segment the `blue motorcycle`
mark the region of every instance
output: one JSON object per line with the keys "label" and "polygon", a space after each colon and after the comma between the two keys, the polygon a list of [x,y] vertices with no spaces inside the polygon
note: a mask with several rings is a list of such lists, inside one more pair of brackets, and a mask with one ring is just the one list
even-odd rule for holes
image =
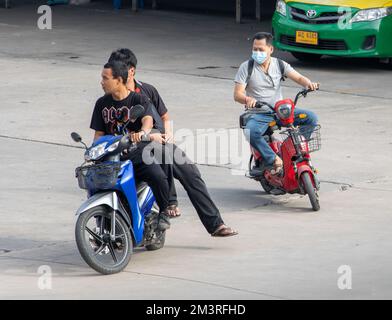
{"label": "blue motorcycle", "polygon": [[[145,183],[135,181],[132,163],[129,159],[122,162],[121,155],[125,152],[132,152],[136,146],[123,131],[124,135],[115,136],[111,135],[102,136],[98,139],[88,148],[78,133],[73,132],[71,136],[74,141],[83,144],[85,148],[85,162],[75,170],[80,188],[86,190],[88,199],[81,205],[76,214],[77,218],[75,236],[78,249],[82,257],[90,267],[102,274],[111,274],[121,272],[129,263],[134,247],[144,246],[148,250],[156,250],[164,247],[165,237],[165,231],[160,231],[157,227],[157,223],[159,212],[154,196],[149,186]],[[144,109],[140,104],[131,108],[130,122],[143,115]]]}

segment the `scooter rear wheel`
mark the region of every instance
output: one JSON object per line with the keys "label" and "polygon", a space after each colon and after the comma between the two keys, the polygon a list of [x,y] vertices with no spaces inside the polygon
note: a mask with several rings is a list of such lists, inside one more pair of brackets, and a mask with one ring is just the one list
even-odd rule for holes
{"label": "scooter rear wheel", "polygon": [[260,182],[260,184],[265,192],[268,194],[271,194],[271,191],[276,188],[270,184],[269,183],[269,182],[264,179],[261,179]]}
{"label": "scooter rear wheel", "polygon": [[317,191],[313,185],[309,172],[304,172],[301,176],[302,181],[304,189],[310,200],[312,207],[312,208],[315,212],[320,210],[320,205],[318,196]]}
{"label": "scooter rear wheel", "polygon": [[83,213],[78,217],[75,228],[75,236],[78,249],[82,257],[89,266],[98,272],[106,275],[120,272],[129,264],[133,249],[133,243],[129,227],[119,214],[116,215],[115,232],[116,239],[114,241],[110,239],[111,223],[111,215],[105,206],[97,206]]}

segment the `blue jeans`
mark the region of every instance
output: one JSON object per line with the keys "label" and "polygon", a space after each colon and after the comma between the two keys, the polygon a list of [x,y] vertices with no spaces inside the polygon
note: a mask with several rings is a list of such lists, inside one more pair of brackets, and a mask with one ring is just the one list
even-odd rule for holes
{"label": "blue jeans", "polygon": [[[267,130],[271,121],[274,121],[274,118],[272,114],[263,114],[259,113],[250,116],[246,125],[245,130],[245,135],[251,146],[257,150],[261,154],[263,158],[264,164],[268,166],[273,165],[276,155],[275,153],[264,139],[263,136]],[[294,124],[295,126],[299,125],[303,129],[309,130],[309,136],[311,131],[317,124],[318,120],[316,114],[311,111],[296,108],[294,113],[296,117],[300,113],[308,115],[303,119],[295,118]]]}

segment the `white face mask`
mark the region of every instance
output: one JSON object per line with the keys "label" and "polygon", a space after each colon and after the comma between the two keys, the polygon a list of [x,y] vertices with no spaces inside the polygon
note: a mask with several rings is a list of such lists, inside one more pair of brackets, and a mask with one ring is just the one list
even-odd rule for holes
{"label": "white face mask", "polygon": [[259,64],[260,64],[264,63],[268,56],[266,52],[262,51],[252,51],[252,56],[253,60],[254,60]]}

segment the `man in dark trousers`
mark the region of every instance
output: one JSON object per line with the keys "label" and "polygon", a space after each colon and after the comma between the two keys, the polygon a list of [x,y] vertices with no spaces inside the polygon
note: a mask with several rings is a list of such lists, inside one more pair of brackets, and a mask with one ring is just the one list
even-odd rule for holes
{"label": "man in dark trousers", "polygon": [[94,109],[91,121],[90,128],[95,130],[94,141],[104,135],[111,135],[122,134],[122,128],[117,116],[119,112],[127,118],[133,106],[141,104],[144,108],[144,114],[133,122],[131,120],[126,128],[132,141],[137,143],[137,148],[127,154],[127,158],[131,160],[133,165],[136,180],[145,181],[151,188],[155,197],[160,210],[158,222],[158,227],[162,230],[170,228],[170,221],[167,209],[169,202],[169,185],[167,176],[160,165],[147,159],[145,149],[151,143],[143,141],[153,128],[154,123],[152,110],[153,106],[145,96],[138,94],[127,89],[128,68],[125,64],[118,61],[114,61],[109,63],[105,64],[101,75],[102,79],[101,84],[104,91],[105,95],[97,100]]}
{"label": "man in dark trousers", "polygon": [[[168,111],[163,101],[156,88],[149,84],[135,80],[135,76],[137,61],[136,57],[131,50],[124,48],[113,52],[108,61],[120,61],[126,64],[128,68],[128,78],[127,87],[130,91],[138,93],[148,97],[155,108],[153,112],[156,120],[155,127],[159,128],[159,120],[163,121],[163,132],[150,134],[151,140],[159,142],[170,146],[172,153],[176,155],[180,154],[181,157],[172,156],[174,178],[178,179],[185,189],[203,224],[206,229],[212,236],[221,237],[233,236],[239,233],[223,223],[220,212],[212,200],[209,194],[206,186],[196,165],[189,160],[183,151],[173,144],[173,133],[170,124]],[[172,210],[168,213],[174,217],[179,215],[178,210]],[[172,201],[176,195],[171,194],[170,197]],[[187,160],[185,161],[175,161],[179,158]]]}

